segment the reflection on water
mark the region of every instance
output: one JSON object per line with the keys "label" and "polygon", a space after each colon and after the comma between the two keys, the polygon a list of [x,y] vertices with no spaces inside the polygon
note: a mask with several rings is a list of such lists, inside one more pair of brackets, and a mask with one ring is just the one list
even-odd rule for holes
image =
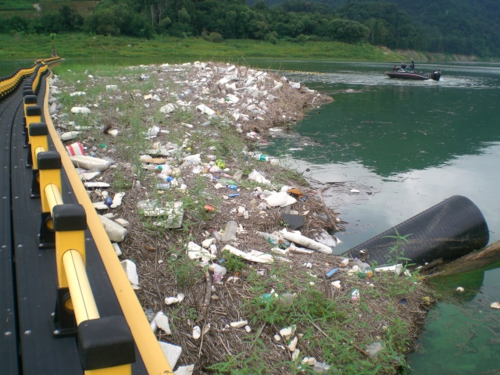
{"label": "reflection on water", "polygon": [[[413,81],[410,86],[392,85],[377,87],[347,88],[341,84],[331,84],[332,91],[338,92],[334,96],[335,102],[311,113],[299,128],[299,132],[315,144],[296,153],[295,157],[324,163],[357,161],[377,174],[386,177],[392,174],[446,164],[460,155],[480,154],[492,142],[500,142],[500,129],[497,125],[497,119],[500,112],[496,104],[500,98],[498,90],[460,90],[438,86],[425,87],[415,86]],[[296,144],[297,148],[304,144]]]}
{"label": "reflection on water", "polygon": [[[481,154],[456,157],[453,161],[443,165],[396,174],[383,178],[358,162],[320,163],[315,159],[315,164],[311,164],[309,159],[299,157],[304,151],[288,152],[293,159],[286,162],[310,178],[323,183],[330,183],[332,188],[324,193],[327,200],[341,214],[341,218],[348,223],[345,231],[336,234],[345,242],[335,249],[340,253],[392,227],[453,195],[463,195],[472,200],[480,209],[489,225],[491,242],[500,239],[498,211],[500,213],[500,203],[496,197],[495,188],[500,182],[500,173],[490,173],[497,169],[500,155],[500,142],[485,149]],[[270,154],[277,153],[281,142],[276,142],[274,146],[268,149]],[[352,188],[358,189],[360,193],[350,194]]]}
{"label": "reflection on water", "polygon": [[[385,78],[382,64],[337,64],[319,63],[311,64],[282,64],[282,69],[300,72],[288,74],[291,80],[299,81],[333,95],[334,102],[311,112],[297,129],[303,137],[277,138],[267,152],[274,155],[288,154],[287,162],[310,178],[332,186],[324,194],[328,204],[334,207],[346,223],[344,231],[336,234],[344,243],[336,248],[336,253],[341,253],[419,213],[453,195],[463,195],[472,200],[482,212],[490,229],[491,243],[500,239],[500,203],[495,189],[500,183],[499,163],[500,157],[499,97],[500,71],[498,66],[452,65],[442,69],[444,78],[441,82],[426,81],[408,82]],[[500,315],[489,307],[492,301],[500,301],[500,270],[494,265],[488,269],[435,281],[445,297],[429,315],[424,331],[418,341],[418,350],[408,357],[413,374],[500,374],[498,351],[500,343]],[[466,293],[457,295],[455,291],[457,286],[464,286]],[[315,66],[323,75],[301,73],[313,71]],[[429,66],[421,69],[428,72],[439,67]],[[350,193],[355,187],[360,193]]]}

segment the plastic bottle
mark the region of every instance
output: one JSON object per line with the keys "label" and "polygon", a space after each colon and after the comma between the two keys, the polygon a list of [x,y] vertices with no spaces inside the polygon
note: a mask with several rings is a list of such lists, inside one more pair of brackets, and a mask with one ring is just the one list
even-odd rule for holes
{"label": "plastic bottle", "polygon": [[363,272],[371,267],[370,266],[368,263],[363,262],[360,260],[356,258],[355,260],[354,258],[354,262],[357,266],[358,264],[359,269]]}
{"label": "plastic bottle", "polygon": [[167,183],[160,183],[156,185],[157,189],[160,190],[167,190],[171,188],[171,184]]}
{"label": "plastic bottle", "polygon": [[313,370],[315,373],[324,374],[328,373],[330,366],[325,363],[321,362],[316,362],[313,367]]}
{"label": "plastic bottle", "polygon": [[239,181],[242,177],[243,173],[243,171],[239,170],[237,170],[232,177],[235,181]]}
{"label": "plastic bottle", "polygon": [[219,181],[221,184],[226,185],[237,185],[237,182],[230,179],[224,178],[220,178]]}
{"label": "plastic bottle", "polygon": [[227,186],[226,184],[226,187],[233,190],[237,190],[238,186],[236,185],[232,185],[228,184]]}
{"label": "plastic bottle", "polygon": [[238,226],[236,222],[234,221],[229,221],[226,225],[224,232],[222,236],[222,240],[223,242],[227,242],[233,240],[236,236],[236,234]]}
{"label": "plastic bottle", "polygon": [[222,239],[222,238],[219,232],[215,230],[214,230],[212,234],[213,234],[214,238],[218,241],[221,241]]}
{"label": "plastic bottle", "polygon": [[163,164],[165,165],[159,165],[157,166],[157,170],[166,175],[170,175],[172,172],[172,168],[167,164]]}
{"label": "plastic bottle", "polygon": [[293,303],[296,296],[294,294],[288,293],[284,293],[278,297],[277,301],[276,301],[279,306],[283,308],[287,308],[291,306]]}
{"label": "plastic bottle", "polygon": [[105,203],[108,207],[112,205],[113,201],[113,199],[109,196],[105,198]]}
{"label": "plastic bottle", "polygon": [[268,155],[262,154],[256,154],[255,156],[254,154],[254,158],[261,161],[269,161],[269,159],[270,159]]}
{"label": "plastic bottle", "polygon": [[333,276],[338,270],[338,268],[333,268],[333,269],[329,271],[325,274],[326,278],[329,278]]}
{"label": "plastic bottle", "polygon": [[290,242],[287,241],[273,234],[268,233],[264,232],[257,232],[260,236],[266,239],[271,245],[279,247],[286,248],[290,246]]}

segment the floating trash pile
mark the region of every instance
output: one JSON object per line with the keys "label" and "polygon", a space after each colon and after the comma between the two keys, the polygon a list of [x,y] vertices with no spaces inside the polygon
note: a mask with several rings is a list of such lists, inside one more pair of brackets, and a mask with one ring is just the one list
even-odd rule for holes
{"label": "floating trash pile", "polygon": [[[258,146],[267,144],[267,135],[284,130],[281,126],[301,119],[305,111],[332,99],[275,74],[235,65],[197,62],[184,64],[130,67],[113,76],[92,72],[71,82],[63,82],[56,76],[51,79],[50,114],[130,281],[140,301],[164,352],[176,374],[202,373],[205,367],[227,361],[227,357],[251,352],[256,340],[263,340],[272,354],[264,360],[277,373],[284,368],[282,362],[290,361],[295,369],[326,374],[342,366],[329,358],[322,346],[314,347],[306,334],[312,326],[319,339],[328,329],[308,319],[285,326],[285,318],[318,293],[323,296],[319,304],[331,306],[340,304],[363,319],[373,320],[367,310],[375,310],[384,297],[371,298],[379,285],[378,275],[385,271],[406,278],[413,277],[401,268],[372,268],[360,261],[333,256],[334,249],[341,241],[330,233],[342,222],[325,204],[319,191],[285,169],[279,156],[265,155]],[[358,354],[374,359],[385,347],[384,340],[376,337],[391,327],[388,319],[358,337],[370,344],[364,349],[353,344]],[[430,304],[418,294],[405,297],[415,316],[421,319]],[[267,322],[262,314],[263,309],[278,315],[277,322]]]}

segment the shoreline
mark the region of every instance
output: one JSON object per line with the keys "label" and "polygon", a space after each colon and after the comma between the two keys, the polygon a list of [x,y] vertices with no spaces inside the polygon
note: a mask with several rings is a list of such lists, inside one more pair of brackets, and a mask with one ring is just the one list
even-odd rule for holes
{"label": "shoreline", "polygon": [[[151,319],[161,311],[169,318],[172,330],[156,330],[158,340],[182,347],[179,365],[194,365],[195,373],[226,373],[239,369],[250,359],[256,363],[247,373],[289,373],[330,371],[326,365],[348,374],[350,363],[357,360],[369,369],[380,365],[383,373],[394,373],[404,366],[403,356],[413,349],[414,340],[435,297],[415,273],[409,276],[382,273],[370,276],[351,259],[346,266],[341,259],[330,254],[296,252],[276,233],[278,250],[256,232],[273,233],[290,227],[286,213],[304,221],[302,234],[311,240],[321,236],[333,241],[323,230],[336,225],[330,218],[335,214],[321,203],[320,193],[299,175],[256,153],[255,144],[264,142],[270,129],[286,127],[302,118],[309,110],[332,100],[276,74],[231,64],[193,63],[195,64],[139,66],[119,70],[64,72],[64,83],[55,79],[49,102],[54,123],[69,138],[66,145],[79,141],[88,155],[112,159],[113,166],[92,178],[111,185],[107,188],[89,189],[92,200],[99,203],[122,192],[121,205],[114,209],[99,205],[101,214],[110,213],[128,222],[128,233],[120,244],[123,259],[131,260],[137,265],[139,280],[137,294],[147,316]],[[278,199],[292,197],[296,201],[271,206],[272,191],[279,191],[287,185]],[[71,108],[88,108],[88,114],[71,114]],[[260,171],[259,181],[247,180],[254,170]],[[335,267],[339,269],[333,278],[324,276]],[[288,327],[294,327],[290,336],[279,332]],[[158,206],[169,212],[155,216]],[[233,229],[235,234],[226,242],[224,237]],[[249,255],[251,250],[260,250],[260,254]],[[235,191],[225,185],[236,185]],[[172,201],[180,204],[171,208]]]}

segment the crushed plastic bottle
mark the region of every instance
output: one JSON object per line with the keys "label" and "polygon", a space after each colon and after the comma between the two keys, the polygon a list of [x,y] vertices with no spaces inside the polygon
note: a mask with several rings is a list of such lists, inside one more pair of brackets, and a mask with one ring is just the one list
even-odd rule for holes
{"label": "crushed plastic bottle", "polygon": [[219,232],[215,230],[214,230],[212,234],[213,234],[214,238],[218,241],[221,241],[222,239],[222,238]]}
{"label": "crushed plastic bottle", "polygon": [[237,182],[227,178],[220,178],[219,181],[222,185],[238,185]]}
{"label": "crushed plastic bottle", "polygon": [[234,221],[229,221],[226,225],[221,240],[224,242],[228,242],[236,238],[236,234],[238,226],[238,224]]}
{"label": "crushed plastic bottle", "polygon": [[243,172],[242,170],[236,170],[236,171],[232,177],[235,181],[239,181],[242,178]]}
{"label": "crushed plastic bottle", "polygon": [[[373,277],[373,271],[369,264],[363,262],[356,258],[352,261],[356,264],[353,267],[353,269],[356,270],[356,273],[359,278]],[[357,267],[357,271],[356,269],[355,267]]]}
{"label": "crushed plastic bottle", "polygon": [[357,265],[358,265],[360,271],[365,272],[366,270],[371,268],[369,264],[364,262],[356,258],[355,258],[353,262]]}
{"label": "crushed plastic bottle", "polygon": [[270,159],[268,155],[262,154],[255,154],[254,157],[256,160],[263,161],[269,161]]}
{"label": "crushed plastic bottle", "polygon": [[284,294],[279,295],[277,299],[277,303],[280,307],[285,308],[291,307],[293,303],[296,296],[295,294],[287,293],[282,293]]}
{"label": "crushed plastic bottle", "polygon": [[313,371],[316,373],[325,374],[329,372],[330,367],[328,364],[321,362],[316,362],[313,367]]}
{"label": "crushed plastic bottle", "polygon": [[165,165],[159,165],[157,166],[157,170],[161,172],[161,173],[165,175],[169,175],[172,174],[173,170],[172,169],[168,164],[163,164]]}
{"label": "crushed plastic bottle", "polygon": [[159,190],[167,190],[171,188],[171,184],[167,183],[161,183],[156,185],[158,191]]}
{"label": "crushed plastic bottle", "polygon": [[287,248],[290,246],[290,242],[283,239],[273,234],[272,234],[265,232],[257,232],[260,236],[267,240],[270,244],[274,246],[283,248]]}
{"label": "crushed plastic bottle", "polygon": [[378,354],[383,348],[383,347],[382,343],[377,341],[378,342],[375,342],[366,346],[366,351],[369,355],[371,359],[375,359],[378,355]]}

